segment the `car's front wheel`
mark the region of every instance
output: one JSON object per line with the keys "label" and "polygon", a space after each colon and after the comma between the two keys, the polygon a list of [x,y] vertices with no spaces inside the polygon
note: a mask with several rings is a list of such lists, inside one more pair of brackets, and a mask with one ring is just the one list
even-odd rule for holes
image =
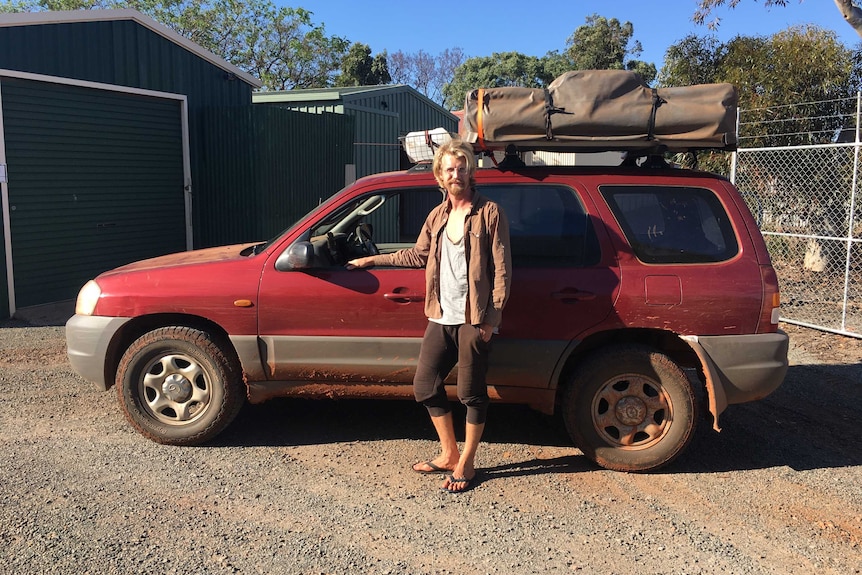
{"label": "car's front wheel", "polygon": [[668,463],[680,454],[692,440],[697,423],[699,407],[694,389],[682,369],[667,356],[646,346],[626,345],[607,349],[593,356],[575,371],[564,394],[564,419],[569,434],[586,456],[607,469],[633,472],[654,470]]}
{"label": "car's front wheel", "polygon": [[193,328],[173,326],[156,329],[141,336],[129,346],[119,363],[116,379],[119,401],[128,420],[141,434],[157,442],[172,445],[194,445],[202,443],[214,437],[226,428],[238,413],[244,402],[243,388],[236,363],[208,333]]}

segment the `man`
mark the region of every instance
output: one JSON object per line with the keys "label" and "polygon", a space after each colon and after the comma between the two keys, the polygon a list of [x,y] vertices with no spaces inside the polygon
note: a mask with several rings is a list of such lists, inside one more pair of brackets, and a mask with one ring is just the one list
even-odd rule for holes
{"label": "man", "polygon": [[[413,465],[413,470],[419,473],[449,472],[441,488],[452,493],[464,492],[476,483],[475,457],[485,424],[489,400],[485,378],[492,335],[499,329],[503,308],[508,298],[511,280],[511,262],[508,221],[499,205],[479,195],[475,188],[476,161],[472,146],[454,139],[442,145],[436,151],[432,166],[435,177],[445,195],[444,201],[427,216],[415,246],[394,253],[358,258],[347,263],[349,267],[362,268],[377,264],[410,267],[426,267],[425,313],[430,320],[423,339],[414,381],[415,398],[427,408],[441,444],[441,452],[436,458]],[[458,368],[457,390],[459,399],[467,408],[465,443],[460,453],[456,442],[451,407],[444,388],[444,380],[457,362]]]}

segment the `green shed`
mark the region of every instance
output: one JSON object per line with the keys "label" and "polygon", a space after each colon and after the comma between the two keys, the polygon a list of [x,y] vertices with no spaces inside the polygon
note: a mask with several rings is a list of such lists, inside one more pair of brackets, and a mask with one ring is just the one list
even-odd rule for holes
{"label": "green shed", "polygon": [[82,11],[0,14],[0,188],[2,192],[3,270],[0,275],[0,317],[12,316],[18,308],[72,299],[83,282],[102,271],[135,260],[196,247],[200,239],[196,237],[195,182],[203,170],[204,141],[200,125],[205,109],[250,106],[252,90],[260,86],[258,80],[135,10],[86,10]]}
{"label": "green shed", "polygon": [[386,85],[319,89],[303,89],[275,92],[259,92],[252,95],[254,105],[281,107],[311,113],[321,113],[328,112],[353,116],[355,123],[354,153],[356,178],[370,174],[407,168],[410,164],[398,140],[410,132],[442,127],[451,132],[457,132],[459,120],[456,116],[408,85]]}

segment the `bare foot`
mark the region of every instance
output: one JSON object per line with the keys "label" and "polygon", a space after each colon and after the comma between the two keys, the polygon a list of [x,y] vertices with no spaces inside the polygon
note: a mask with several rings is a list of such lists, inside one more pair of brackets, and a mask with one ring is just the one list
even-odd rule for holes
{"label": "bare foot", "polygon": [[457,476],[454,474],[447,476],[442,485],[442,490],[452,493],[460,493],[468,490],[475,486],[476,482],[475,472],[472,477],[467,477]]}
{"label": "bare foot", "polygon": [[453,467],[445,463],[434,460],[430,460],[413,464],[412,468],[414,472],[425,474],[444,473],[453,471]]}

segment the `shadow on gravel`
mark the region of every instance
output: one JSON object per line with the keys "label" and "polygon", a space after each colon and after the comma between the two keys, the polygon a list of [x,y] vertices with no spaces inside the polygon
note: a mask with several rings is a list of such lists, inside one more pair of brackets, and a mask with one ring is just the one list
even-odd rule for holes
{"label": "shadow on gravel", "polygon": [[67,300],[59,302],[28,307],[18,309],[13,318],[0,320],[0,328],[42,327],[53,326],[64,326],[69,318],[74,315],[75,309],[75,300]]}
{"label": "shadow on gravel", "polygon": [[[424,408],[411,401],[383,400],[321,400],[275,399],[258,405],[247,404],[232,425],[215,440],[215,444],[241,446],[273,446],[322,444],[342,442],[407,439],[422,440],[436,440],[435,432]],[[483,439],[487,443],[512,443],[545,446],[572,446],[568,437],[556,427],[554,420],[524,406],[499,404],[492,405]],[[464,412],[462,406],[455,404],[454,409],[457,436],[463,438]]]}
{"label": "shadow on gravel", "polygon": [[[209,445],[226,446],[278,446],[326,444],[384,440],[436,440],[436,435],[424,408],[409,401],[276,399],[259,405],[246,405],[236,421]],[[482,441],[491,444],[511,444],[544,447],[572,447],[572,443],[554,419],[522,406],[493,404]],[[538,458],[482,468],[483,480],[552,473],[577,473],[595,470],[596,466],[580,454],[545,459]],[[460,405],[455,405],[456,436],[463,438],[464,411]]]}
{"label": "shadow on gravel", "polygon": [[484,476],[483,481],[496,479],[554,473],[559,474],[582,473],[596,470],[598,467],[584,456],[579,454],[545,459],[535,458],[535,459],[490,467],[485,467],[481,470]]}
{"label": "shadow on gravel", "polygon": [[[758,402],[730,406],[720,417],[722,433],[714,433],[704,422],[695,441],[679,459],[657,473],[708,473],[788,467],[797,471],[862,465],[862,443],[857,440],[862,417],[862,365],[802,365],[791,367],[783,385],[770,396]],[[217,446],[282,446],[399,439],[434,440],[436,436],[424,408],[408,401],[276,399],[260,405],[246,405],[239,417],[216,441]],[[483,441],[488,443],[559,447],[572,447],[571,441],[556,420],[533,411],[525,406],[492,405]],[[486,470],[489,474],[501,476],[538,473],[583,471],[597,468],[581,456],[518,463]],[[459,438],[463,437],[463,410],[456,404],[455,420],[462,422],[457,431]]]}
{"label": "shadow on gravel", "polygon": [[696,443],[677,461],[662,472],[718,472],[787,466],[797,471],[862,465],[862,444],[859,440],[859,426],[862,421],[862,365],[820,365],[792,365],[782,386],[767,398],[757,402],[730,406],[720,418],[721,432],[701,433]]}

